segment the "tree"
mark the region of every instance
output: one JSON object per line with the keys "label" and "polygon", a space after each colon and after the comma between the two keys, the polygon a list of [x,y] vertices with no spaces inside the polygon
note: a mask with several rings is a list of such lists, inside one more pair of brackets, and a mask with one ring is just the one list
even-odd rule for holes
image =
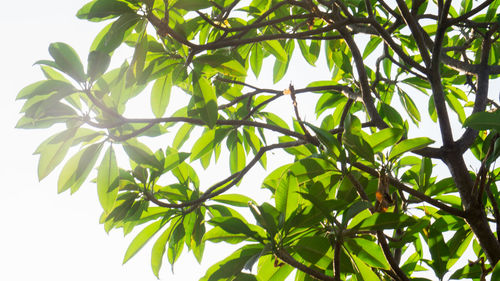
{"label": "tree", "polygon": [[[175,1],[93,0],[80,9],[76,16],[91,21],[111,21],[92,41],[86,68],[72,47],[61,42],[49,45],[50,60],[37,61],[47,79],[25,87],[16,98],[26,100],[17,127],[26,129],[56,127],[62,130],[43,142],[36,150],[39,157],[38,178],[43,179],[65,161],[58,180],[58,192],[76,192],[96,166],[96,185],[103,212],[101,219],[106,231],[121,227],[125,234],[142,227],[125,254],[124,263],[154,237],[150,264],[157,277],[164,258],[173,265],[186,246],[201,261],[206,242],[236,244],[241,247],[208,270],[203,280],[283,280],[295,270],[297,280],[410,280],[416,271],[430,271],[441,280],[470,246],[478,258],[452,272],[451,279],[471,278],[484,280],[487,275],[500,275],[499,202],[500,168],[495,166],[500,153],[500,106],[488,97],[489,83],[500,75],[500,17],[497,11],[500,1],[487,0],[481,3],[465,0],[453,7],[452,1],[331,1],[320,0],[280,1],[179,0]],[[296,45],[305,61],[314,66],[322,49],[331,79],[327,81],[312,81],[304,88],[271,89],[249,83],[248,75],[259,77],[263,64],[273,63],[273,82],[278,82],[287,73]],[[293,159],[262,177],[262,186],[273,194],[269,201],[259,205],[246,194],[231,192],[256,165],[267,166],[267,154],[276,150],[291,155]],[[216,165],[220,155],[229,162],[225,177],[209,186],[197,177],[198,170]],[[127,116],[126,106],[134,106],[134,96],[150,96],[153,117]],[[114,51],[122,44],[133,48],[133,55],[118,68],[107,71]],[[315,98],[314,121],[304,121],[297,95]],[[435,122],[424,126],[440,131],[436,140],[423,136],[411,137],[425,117]],[[292,104],[291,111],[273,112],[265,109],[276,103]],[[464,153],[478,160],[475,169],[465,162]],[[163,148],[152,152],[152,140],[161,140]],[[448,169],[450,177],[437,175],[438,168]],[[180,96],[187,97],[185,103],[170,101],[172,92],[178,102]],[[124,155],[129,159],[129,166],[117,160]],[[176,107],[172,114],[166,115],[167,107]]]}

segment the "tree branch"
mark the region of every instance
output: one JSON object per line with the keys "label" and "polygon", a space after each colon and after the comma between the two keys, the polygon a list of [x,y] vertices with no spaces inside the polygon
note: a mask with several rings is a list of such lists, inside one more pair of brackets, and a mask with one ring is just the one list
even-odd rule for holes
{"label": "tree branch", "polygon": [[351,51],[359,77],[361,94],[366,109],[371,119],[379,129],[383,129],[388,127],[388,126],[379,115],[377,110],[374,104],[373,98],[371,94],[371,90],[366,72],[365,67],[362,56],[356,43],[353,38],[345,28],[346,27],[342,27],[337,29],[344,38]]}
{"label": "tree branch", "polygon": [[[390,184],[399,189],[415,197],[436,207],[453,215],[460,217],[465,218],[466,216],[465,212],[463,211],[447,205],[420,192],[412,188],[407,186],[398,180],[389,175],[389,180]],[[375,177],[379,177],[379,173],[376,170],[361,163],[357,162],[352,163],[353,166]]]}
{"label": "tree branch", "polygon": [[282,249],[278,249],[275,253],[280,259],[288,264],[293,267],[309,275],[318,280],[329,281],[336,281],[333,277],[325,275],[324,273],[317,271],[312,268],[308,267],[294,259],[289,253]]}
{"label": "tree branch", "polygon": [[404,20],[410,29],[414,39],[416,43],[422,58],[425,64],[429,67],[431,63],[431,59],[428,52],[427,48],[426,48],[424,39],[422,33],[422,28],[410,12],[404,0],[396,0],[399,9],[402,15]]}
{"label": "tree branch", "polygon": [[[477,87],[476,96],[473,109],[472,114],[484,111],[486,108],[488,96],[489,82],[489,76],[488,65],[489,56],[491,48],[491,42],[489,37],[485,37],[482,43],[482,50],[481,54],[480,67],[477,77],[478,82]],[[472,128],[467,128],[466,130],[459,140],[456,142],[459,147],[459,150],[463,153],[472,145],[474,141],[478,134],[478,131]]]}
{"label": "tree branch", "polygon": [[281,148],[285,148],[297,146],[305,144],[305,141],[294,141],[292,142],[280,143],[262,147],[250,162],[241,170],[233,174],[213,185],[209,188],[197,199],[180,203],[167,203],[162,201],[158,199],[150,192],[146,190],[145,192],[146,198],[157,205],[161,207],[170,208],[182,208],[199,205],[207,200],[225,192],[228,190],[241,180],[246,173],[255,165],[266,152],[275,149]]}
{"label": "tree branch", "polygon": [[453,144],[453,135],[447,110],[441,78],[440,69],[442,44],[446,30],[446,18],[451,4],[451,0],[447,0],[440,11],[439,20],[432,53],[432,59],[429,65],[430,70],[428,73],[428,79],[431,85],[435,107],[440,127],[440,132],[444,147],[451,147]]}

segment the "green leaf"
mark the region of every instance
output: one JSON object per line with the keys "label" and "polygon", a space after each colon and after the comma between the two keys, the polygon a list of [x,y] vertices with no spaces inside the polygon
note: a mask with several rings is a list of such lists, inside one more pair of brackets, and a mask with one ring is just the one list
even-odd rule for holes
{"label": "green leaf", "polygon": [[404,131],[399,128],[386,128],[371,135],[366,138],[370,145],[373,149],[374,153],[379,152],[388,147],[393,145],[399,141],[403,135]]}
{"label": "green leaf", "polygon": [[422,148],[426,147],[431,144],[435,142],[434,141],[426,137],[418,137],[420,138],[407,139],[402,141],[393,147],[390,153],[389,158],[389,159],[393,159],[397,157],[398,157],[404,153]]}
{"label": "green leaf", "polygon": [[378,45],[382,42],[382,38],[378,36],[371,36],[370,41],[367,43],[365,48],[363,52],[363,59],[364,59],[373,52]]}
{"label": "green leaf", "polygon": [[374,162],[374,153],[373,149],[368,142],[363,139],[361,132],[361,124],[358,118],[353,115],[347,115],[344,124],[344,131],[342,135],[342,140],[345,146],[351,150],[357,155],[367,160],[367,161]]}
{"label": "green leaf", "polygon": [[215,227],[210,230],[203,235],[203,240],[206,241],[210,241],[214,243],[225,242],[231,244],[238,244],[247,239],[247,235],[239,233],[237,234],[228,232],[223,229],[224,228],[219,227]]}
{"label": "green leaf", "polygon": [[71,128],[67,130],[57,134],[51,137],[41,144],[36,150],[40,155],[38,166],[38,179],[41,180],[44,178],[63,160],[72,144],[78,128]]}
{"label": "green leaf", "polygon": [[239,207],[247,207],[249,203],[254,201],[250,198],[244,195],[240,194],[220,194],[210,199],[218,202],[227,204]]}
{"label": "green leaf", "polygon": [[166,222],[163,220],[159,220],[152,223],[143,229],[132,241],[127,249],[123,261],[123,265],[138,252],[153,236],[155,234],[161,229]]}
{"label": "green leaf", "polygon": [[181,223],[176,225],[169,240],[167,254],[170,264],[173,266],[175,262],[179,257],[182,252],[183,247],[184,243],[185,233],[184,225]]}
{"label": "green leaf", "polygon": [[172,74],[171,72],[166,75],[156,80],[153,86],[151,93],[151,107],[155,117],[159,118],[163,116],[169,103],[172,86]]}
{"label": "green leaf", "polygon": [[445,99],[447,103],[450,107],[457,115],[459,119],[459,120],[462,124],[466,119],[465,111],[464,110],[464,106],[460,103],[456,97],[450,94],[449,94],[445,96]]}
{"label": "green leaf", "polygon": [[110,213],[113,208],[118,194],[119,188],[118,189],[119,181],[119,169],[117,164],[116,157],[114,150],[112,146],[110,146],[104,156],[98,170],[97,179],[97,185],[98,197],[101,205],[103,209],[106,214]]}
{"label": "green leaf", "polygon": [[164,162],[163,173],[167,172],[175,168],[186,160],[190,155],[190,153],[179,152],[171,151],[167,151],[166,156]]}
{"label": "green leaf", "polygon": [[252,201],[248,203],[248,205],[251,211],[259,226],[263,227],[268,233],[268,237],[272,238],[277,234],[278,228],[280,213],[275,207],[267,203],[263,203],[262,205],[258,206]]}
{"label": "green leaf", "polygon": [[428,106],[428,110],[429,114],[430,117],[433,122],[437,122],[437,112],[435,106],[433,95],[432,94],[429,98]]}
{"label": "green leaf", "polygon": [[96,22],[101,21],[119,16],[123,14],[132,13],[136,12],[128,5],[125,2],[116,0],[95,0],[86,4],[77,12],[76,16],[80,19],[85,19]]}
{"label": "green leaf", "polygon": [[500,280],[500,262],[497,262],[497,263],[494,267],[492,271],[491,280]]}
{"label": "green leaf", "polygon": [[360,237],[356,238],[350,239],[345,239],[345,245],[349,251],[365,262],[367,264],[372,267],[388,270],[390,269],[390,266],[386,259],[384,254],[382,250],[378,244],[370,240]]}
{"label": "green leaf", "polygon": [[163,170],[163,164],[158,161],[151,150],[146,145],[135,140],[130,140],[123,144],[123,148],[127,154],[135,163],[145,165],[149,167],[160,171]]}
{"label": "green leaf", "polygon": [[195,160],[200,158],[211,151],[215,146],[215,139],[216,131],[214,130],[206,130],[194,144],[191,151],[191,155],[190,160],[191,162]]}
{"label": "green leaf", "polygon": [[240,219],[235,217],[213,217],[209,222],[210,224],[218,226],[227,232],[233,234],[243,234],[250,238],[254,238],[258,236],[258,234],[254,231],[250,229],[247,223]]}
{"label": "green leaf", "polygon": [[110,53],[114,51],[124,40],[132,31],[133,28],[141,18],[135,14],[126,14],[122,15],[114,22],[109,24],[100,31],[92,43],[90,50],[91,51],[97,50],[106,53]]}
{"label": "green leaf", "polygon": [[449,249],[450,254],[450,258],[448,260],[446,264],[446,269],[448,270],[461,258],[465,251],[469,246],[471,242],[474,235],[471,230],[467,227],[463,227],[456,231],[452,238],[446,242]]}
{"label": "green leaf", "polygon": [[91,81],[94,81],[98,79],[101,75],[105,73],[105,72],[109,66],[111,59],[110,55],[107,53],[98,50],[94,50],[89,53],[88,60],[88,67],[87,74],[90,78]]}
{"label": "green leaf", "polygon": [[246,155],[243,146],[241,142],[237,141],[232,147],[230,151],[230,170],[232,174],[233,174],[244,169],[246,165]]}
{"label": "green leaf", "polygon": [[[152,248],[151,259],[151,265],[153,272],[158,279],[159,277],[159,271],[162,265],[163,258],[168,240],[170,238],[171,232],[172,231],[170,227],[164,231],[156,241],[153,246]],[[172,221],[171,225],[175,225],[176,224]]]}
{"label": "green leaf", "polygon": [[253,72],[256,77],[258,77],[260,73],[262,67],[262,63],[264,58],[264,55],[261,47],[260,44],[255,44],[252,48],[251,54],[250,57],[250,64]]}
{"label": "green leaf", "polygon": [[357,275],[361,278],[357,280],[369,281],[373,281],[380,280],[380,278],[372,271],[370,267],[366,265],[366,263],[355,255],[350,256],[356,266],[359,273],[359,275]]}
{"label": "green leaf", "polygon": [[244,66],[243,66],[236,60],[231,56],[219,53],[214,54],[208,54],[197,57],[192,62],[199,65],[199,67],[209,66],[217,70],[225,75],[232,76],[242,77],[246,76],[246,70]]}
{"label": "green leaf", "polygon": [[500,110],[496,110],[495,112],[478,112],[473,114],[466,119],[463,125],[465,127],[469,127],[473,128],[477,130],[490,130],[494,129],[500,132]]}
{"label": "green leaf", "polygon": [[321,42],[317,40],[310,41],[312,42],[308,46],[305,40],[297,40],[298,43],[302,54],[304,58],[310,65],[314,66],[316,61],[317,61],[319,54]]}
{"label": "green leaf", "polygon": [[327,259],[329,260],[326,265],[324,264],[318,263],[327,253],[331,246],[330,242],[327,237],[315,236],[302,237],[293,248],[304,260],[311,263],[321,267],[327,267],[330,262],[331,264],[331,259]]}
{"label": "green leaf", "polygon": [[67,74],[77,81],[82,82],[86,81],[86,75],[83,66],[79,57],[75,50],[67,44],[60,42],[49,44],[49,53],[54,59],[58,69]]}
{"label": "green leaf", "polygon": [[262,45],[265,50],[272,54],[278,61],[286,63],[288,60],[288,55],[283,47],[279,42],[280,41],[272,40],[270,41],[265,41],[261,42]]}
{"label": "green leaf", "polygon": [[315,133],[320,142],[326,147],[329,153],[334,155],[338,157],[340,153],[340,145],[337,139],[329,132],[323,129],[317,127],[313,125],[306,122],[305,123],[306,125],[312,129]]}
{"label": "green leaf", "polygon": [[280,181],[277,189],[275,193],[275,204],[277,209],[285,215],[285,220],[287,220],[295,211],[298,208],[300,196],[298,192],[300,191],[297,178],[290,174],[287,176],[282,177]]}
{"label": "green leaf", "polygon": [[217,99],[215,92],[212,86],[208,80],[202,76],[194,75],[193,80],[193,96],[195,103],[195,105],[199,112],[201,119],[207,124],[209,128],[213,128],[216,123],[218,118]]}
{"label": "green leaf", "polygon": [[273,83],[275,84],[281,80],[284,76],[285,75],[288,68],[288,62],[283,62],[279,60],[276,60],[274,64],[273,71]]}
{"label": "green leaf", "polygon": [[409,95],[405,92],[398,88],[398,92],[400,99],[400,100],[406,111],[410,116],[414,122],[421,121],[421,118],[420,113],[414,102]]}
{"label": "green leaf", "polygon": [[287,264],[284,264],[280,266],[275,266],[274,262],[275,262],[276,258],[272,255],[265,255],[260,258],[257,269],[257,276],[258,280],[280,281],[284,281],[290,274],[294,268]]}
{"label": "green leaf", "polygon": [[409,216],[403,214],[393,213],[374,213],[374,214],[364,219],[359,223],[351,228],[358,230],[374,230],[393,229],[405,227],[416,223],[415,219]]}
{"label": "green leaf", "polygon": [[63,81],[57,80],[42,80],[44,81],[39,81],[29,85],[23,88],[17,95],[16,100],[23,99],[29,99],[36,96],[49,94],[53,92],[64,92],[71,93],[77,91],[72,84]]}
{"label": "green leaf", "polygon": [[437,220],[430,226],[428,234],[428,240],[429,250],[431,254],[432,259],[432,263],[430,264],[438,278],[441,279],[447,271],[446,264],[450,257],[450,253],[448,248],[444,240],[442,228],[446,227],[446,222],[441,218]]}
{"label": "green leaf", "polygon": [[305,158],[300,160],[296,162],[290,167],[289,171],[295,176],[296,176],[299,183],[300,184],[307,181],[312,180],[316,177],[328,173],[326,172],[337,171],[337,168],[327,161],[323,159],[319,158],[314,158]]}
{"label": "green leaf", "polygon": [[212,266],[208,269],[204,277],[201,278],[200,281],[207,281],[230,280],[234,280],[230,277],[233,277],[241,273],[242,270],[247,267],[248,263],[253,260],[257,257],[259,257],[263,249],[263,246],[259,244],[250,244],[242,247],[234,252],[229,256],[223,260]]}
{"label": "green leaf", "polygon": [[190,134],[194,128],[194,126],[192,124],[186,123],[181,126],[181,127],[177,132],[177,133],[172,143],[172,147],[176,149],[180,149],[183,144],[187,141],[190,135]]}
{"label": "green leaf", "polygon": [[211,7],[213,5],[207,0],[179,0],[172,6],[174,7],[185,10],[190,11],[194,11]]}
{"label": "green leaf", "polygon": [[76,192],[83,183],[94,166],[96,162],[100,152],[103,146],[103,143],[97,143],[89,146],[81,150],[71,158],[67,162],[63,168],[59,176],[58,183],[58,193],[63,192],[68,189],[71,189],[71,193]]}

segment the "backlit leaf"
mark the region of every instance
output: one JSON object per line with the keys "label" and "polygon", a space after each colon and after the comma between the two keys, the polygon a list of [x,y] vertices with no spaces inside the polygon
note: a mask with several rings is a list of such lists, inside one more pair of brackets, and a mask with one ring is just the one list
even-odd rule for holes
{"label": "backlit leaf", "polygon": [[420,138],[407,139],[402,141],[393,147],[390,153],[389,158],[389,159],[393,159],[400,156],[403,153],[418,149],[423,148],[433,143],[434,143],[434,141],[426,137],[418,137]]}
{"label": "backlit leaf", "polygon": [[50,44],[49,49],[49,53],[54,59],[58,69],[67,74],[77,81],[82,82],[86,81],[86,75],[83,66],[79,57],[75,50],[67,44],[60,42]]}
{"label": "backlit leaf", "polygon": [[78,152],[71,158],[67,162],[63,168],[60,174],[58,181],[58,191],[59,193],[63,192],[68,189],[71,189],[71,193],[76,192],[83,183],[87,177],[94,166],[96,162],[103,145],[102,143],[97,143],[89,146],[83,149]]}
{"label": "backlit leaf", "polygon": [[97,185],[98,197],[102,207],[103,207],[105,213],[109,213],[113,209],[115,201],[117,197],[119,189],[118,187],[119,173],[119,169],[117,163],[116,156],[114,150],[112,146],[110,146],[104,156],[102,160],[101,164],[98,169],[97,180]]}
{"label": "backlit leaf", "polygon": [[150,224],[141,231],[132,241],[127,249],[123,261],[123,265],[138,252],[153,236],[155,234],[162,228],[165,223],[166,222],[162,220],[158,220]]}

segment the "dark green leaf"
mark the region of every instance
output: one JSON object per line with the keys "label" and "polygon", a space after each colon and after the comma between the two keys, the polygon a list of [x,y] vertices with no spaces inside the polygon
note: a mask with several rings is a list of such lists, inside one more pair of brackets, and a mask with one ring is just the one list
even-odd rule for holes
{"label": "dark green leaf", "polygon": [[209,268],[206,273],[205,276],[200,279],[200,281],[206,281],[231,280],[235,276],[239,274],[245,267],[250,260],[256,257],[260,256],[263,246],[258,244],[250,244],[242,247],[234,252],[229,256],[223,260]]}
{"label": "dark green leaf", "polygon": [[403,214],[391,213],[375,213],[367,218],[363,220],[359,223],[353,227],[353,229],[360,230],[374,230],[393,229],[405,227],[416,223],[416,220],[413,218]]}
{"label": "dark green leaf", "polygon": [[124,2],[116,0],[94,0],[84,5],[77,13],[77,17],[81,19],[86,19],[92,21],[101,21],[119,16],[123,14],[132,13],[136,12],[128,5]]}
{"label": "dark green leaf", "polygon": [[111,58],[109,54],[98,50],[94,50],[89,53],[88,60],[88,67],[87,74],[90,78],[91,81],[94,81],[98,79],[101,75],[105,73],[105,72],[109,66]]}
{"label": "dark green leaf", "polygon": [[92,51],[96,50],[105,53],[110,53],[114,51],[124,40],[131,32],[133,28],[141,18],[135,14],[124,14],[118,18],[115,22],[111,23],[101,30],[94,40],[91,46],[90,50]]}
{"label": "dark green leaf", "polygon": [[49,54],[53,57],[58,69],[67,74],[77,81],[82,82],[86,81],[86,75],[83,66],[79,57],[75,50],[67,44],[60,42],[50,44],[49,49]]}
{"label": "dark green leaf", "polygon": [[207,0],[179,0],[172,6],[177,8],[182,9],[189,11],[193,11],[208,8],[212,6],[212,4]]}
{"label": "dark green leaf", "polygon": [[326,237],[316,236],[310,236],[301,238],[293,248],[303,259],[310,263],[315,264],[321,267],[325,266],[326,268],[328,265],[328,263],[331,263],[331,258],[326,259],[329,260],[326,265],[317,263],[323,258],[324,258],[327,253],[331,247],[330,241]]}

